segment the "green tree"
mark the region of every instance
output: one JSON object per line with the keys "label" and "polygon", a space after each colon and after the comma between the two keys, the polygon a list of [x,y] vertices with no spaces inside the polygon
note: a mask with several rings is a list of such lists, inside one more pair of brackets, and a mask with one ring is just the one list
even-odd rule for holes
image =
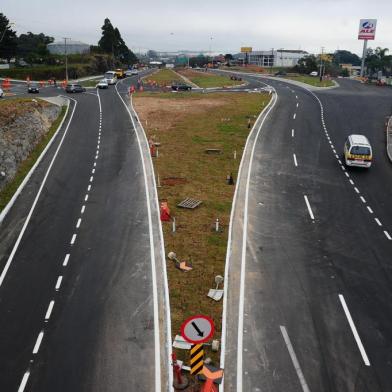
{"label": "green tree", "polygon": [[113,55],[113,57],[120,61],[122,63],[133,64],[137,62],[138,60],[135,54],[128,48],[123,39],[118,28],[113,26],[108,18],[106,18],[102,27],[102,36],[98,43],[98,46],[103,53],[109,53]]}
{"label": "green tree", "polygon": [[0,59],[2,58],[7,60],[9,62],[11,58],[16,55],[17,43],[16,32],[11,29],[10,23],[8,19],[4,14],[0,13]]}
{"label": "green tree", "polygon": [[317,71],[318,70],[318,66],[317,59],[314,55],[308,55],[303,57],[298,60],[298,63],[294,68],[295,71],[300,73],[307,74],[313,71]]}
{"label": "green tree", "polygon": [[375,73],[381,71],[384,75],[388,75],[391,73],[392,63],[392,56],[387,54],[390,49],[378,47],[374,50],[370,48],[367,50],[367,54],[365,59],[365,63],[367,67],[369,73]]}
{"label": "green tree", "polygon": [[334,52],[333,57],[333,63],[337,65],[342,64],[351,64],[355,66],[357,66],[361,65],[361,59],[355,54],[349,51],[345,50],[338,50]]}
{"label": "green tree", "polygon": [[47,48],[48,44],[54,41],[54,37],[49,37],[42,33],[38,34],[33,34],[31,31],[26,34],[21,34],[17,39],[17,50],[16,55],[21,58],[23,58],[29,62],[33,63],[38,61],[40,59],[44,59],[49,56],[49,52]]}

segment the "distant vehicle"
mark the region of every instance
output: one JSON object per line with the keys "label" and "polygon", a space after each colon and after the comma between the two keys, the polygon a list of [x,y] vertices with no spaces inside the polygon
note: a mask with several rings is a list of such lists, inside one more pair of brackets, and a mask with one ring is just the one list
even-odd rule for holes
{"label": "distant vehicle", "polygon": [[34,83],[30,83],[28,86],[28,93],[39,93],[39,89],[38,85]]}
{"label": "distant vehicle", "polygon": [[84,92],[87,90],[84,87],[79,84],[68,84],[65,89],[67,93],[75,93],[80,92]]}
{"label": "distant vehicle", "polygon": [[368,139],[363,135],[353,134],[348,136],[344,146],[344,154],[345,162],[347,166],[353,166],[369,168],[371,167],[373,157],[372,152],[372,148],[370,144]]}
{"label": "distant vehicle", "polygon": [[108,84],[106,79],[101,79],[103,80],[100,80],[96,86],[96,88],[102,89],[106,89],[108,88]]}
{"label": "distant vehicle", "polygon": [[126,75],[125,74],[124,70],[120,68],[118,69],[117,70],[116,68],[115,73],[118,79],[122,79],[125,78]]}
{"label": "distant vehicle", "polygon": [[127,76],[131,76],[138,75],[139,73],[137,69],[133,69],[125,71],[125,75]]}
{"label": "distant vehicle", "polygon": [[117,77],[115,72],[113,71],[107,71],[104,76],[105,80],[107,81],[108,85],[115,85],[117,82]]}
{"label": "distant vehicle", "polygon": [[2,98],[4,94],[3,90],[0,88],[0,98]]}
{"label": "distant vehicle", "polygon": [[285,76],[288,74],[284,71],[279,71],[275,73],[274,76]]}
{"label": "distant vehicle", "polygon": [[230,78],[232,80],[238,81],[242,81],[242,78],[238,76],[234,75],[231,75]]}
{"label": "distant vehicle", "polygon": [[318,76],[318,72],[316,71],[312,71],[312,73],[311,71],[309,75],[312,76]]}
{"label": "distant vehicle", "polygon": [[173,91],[189,91],[193,88],[192,87],[184,83],[183,83],[176,82],[172,83],[171,87]]}

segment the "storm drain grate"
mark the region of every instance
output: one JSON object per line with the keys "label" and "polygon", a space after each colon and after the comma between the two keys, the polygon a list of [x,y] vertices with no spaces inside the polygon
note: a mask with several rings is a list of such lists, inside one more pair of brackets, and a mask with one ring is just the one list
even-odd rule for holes
{"label": "storm drain grate", "polygon": [[179,203],[177,206],[183,208],[193,209],[200,205],[202,202],[202,201],[190,198],[186,198],[186,199]]}

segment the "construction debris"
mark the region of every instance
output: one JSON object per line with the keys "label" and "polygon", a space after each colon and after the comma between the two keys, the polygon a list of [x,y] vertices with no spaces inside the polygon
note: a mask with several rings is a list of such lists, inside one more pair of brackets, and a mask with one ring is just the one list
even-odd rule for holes
{"label": "construction debris", "polygon": [[224,290],[220,289],[218,289],[220,284],[223,283],[224,279],[222,276],[218,275],[215,278],[216,288],[214,289],[210,289],[207,295],[209,297],[215,300],[215,301],[219,301],[221,300],[223,296]]}
{"label": "construction debris", "polygon": [[192,270],[193,269],[192,266],[187,264],[186,261],[181,261],[177,259],[177,257],[176,253],[172,252],[169,252],[168,254],[168,258],[173,261],[175,262],[175,267],[185,272],[188,272]]}

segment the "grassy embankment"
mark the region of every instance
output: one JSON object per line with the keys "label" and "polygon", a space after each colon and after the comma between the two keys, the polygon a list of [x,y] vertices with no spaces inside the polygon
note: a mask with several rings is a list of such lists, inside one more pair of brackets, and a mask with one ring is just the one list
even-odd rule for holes
{"label": "grassy embankment", "polygon": [[[249,117],[253,120],[268,103],[270,98],[265,94],[229,93],[201,94],[177,93],[146,93],[135,95],[134,103],[143,124],[149,124],[145,127],[148,138],[161,143],[158,158],[153,158],[156,176],[159,176],[161,187],[158,188],[159,199],[168,201],[172,216],[176,218],[177,230],[173,234],[171,222],[163,222],[166,255],[171,251],[175,252],[180,260],[185,260],[193,265],[193,270],[186,273],[176,269],[172,261],[167,260],[170,296],[173,338],[179,331],[181,323],[189,316],[197,314],[204,314],[213,318],[216,328],[215,339],[221,339],[222,301],[217,302],[207,297],[208,289],[215,287],[214,280],[216,275],[224,275],[224,271],[230,214],[234,190],[234,186],[225,184],[227,173],[232,173],[236,181],[242,152],[249,130],[247,126]],[[177,204],[188,197],[202,200],[202,205],[193,210],[177,208]],[[218,354],[209,352],[206,347],[208,355],[218,364]],[[188,362],[189,358],[186,352],[180,350],[177,354]],[[219,149],[221,154],[207,154],[205,149]],[[215,232],[215,220],[219,217],[221,232]],[[235,150],[238,158],[233,159]]]}
{"label": "grassy embankment", "polygon": [[183,70],[178,70],[178,74],[179,73],[187,78],[198,86],[202,88],[219,87],[226,87],[239,85],[244,84],[244,81],[231,80],[229,75],[225,76],[212,73],[209,72],[197,71],[190,69],[181,69]]}
{"label": "grassy embankment", "polygon": [[334,86],[334,85],[333,81],[329,80],[324,80],[320,82],[319,77],[315,77],[306,75],[300,75],[296,76],[287,76],[282,78],[284,78],[297,81],[317,87],[327,87]]}
{"label": "grassy embankment", "polygon": [[[62,120],[66,112],[66,106],[63,106],[59,115],[55,121],[52,124],[48,132],[43,136],[41,140],[36,146],[27,159],[22,162],[21,163],[17,172],[13,180],[5,186],[5,187],[0,193],[0,211],[2,211],[14,194],[19,186],[42,152],[54,134]],[[21,110],[23,104],[31,103],[31,99],[14,99],[0,102],[0,116],[4,109],[8,113],[6,106],[18,104],[18,110]]]}

